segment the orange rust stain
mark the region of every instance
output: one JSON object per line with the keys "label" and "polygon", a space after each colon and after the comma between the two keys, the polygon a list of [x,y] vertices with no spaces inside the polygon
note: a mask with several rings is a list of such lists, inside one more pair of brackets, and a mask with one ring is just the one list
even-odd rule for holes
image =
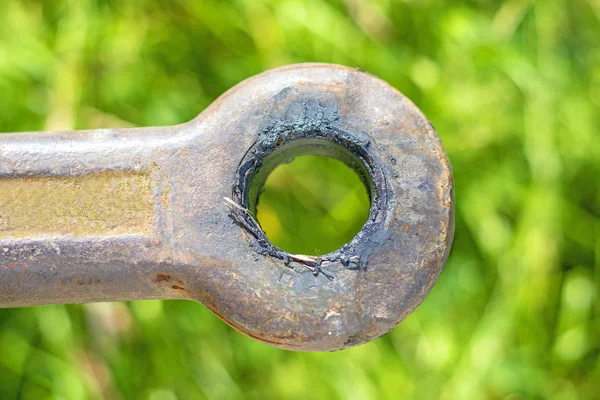
{"label": "orange rust stain", "polygon": [[16,264],[10,263],[12,264],[7,264],[3,266],[1,265],[0,264],[0,268],[2,267],[10,269],[15,269],[19,268],[23,270],[27,269],[29,267],[25,264]]}
{"label": "orange rust stain", "polygon": [[157,274],[156,277],[156,281],[159,282],[167,282],[171,280],[171,276],[167,274]]}
{"label": "orange rust stain", "polygon": [[181,294],[188,296],[192,296],[192,294],[189,290],[185,288],[184,283],[179,279],[175,278],[168,274],[160,273],[155,276],[155,282],[159,283],[163,283],[169,284],[171,289],[178,291]]}

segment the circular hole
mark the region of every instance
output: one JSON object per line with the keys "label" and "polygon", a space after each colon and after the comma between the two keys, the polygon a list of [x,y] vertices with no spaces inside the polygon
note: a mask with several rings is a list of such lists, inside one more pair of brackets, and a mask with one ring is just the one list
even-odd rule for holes
{"label": "circular hole", "polygon": [[278,149],[267,159],[252,181],[248,203],[267,237],[273,245],[289,253],[319,256],[338,250],[345,244],[350,242],[362,228],[369,218],[371,206],[371,189],[368,175],[362,162],[343,147],[321,140],[301,140]]}

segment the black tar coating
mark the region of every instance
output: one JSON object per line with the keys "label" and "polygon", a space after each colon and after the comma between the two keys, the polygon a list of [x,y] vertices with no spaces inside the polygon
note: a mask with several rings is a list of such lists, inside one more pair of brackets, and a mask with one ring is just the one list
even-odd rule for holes
{"label": "black tar coating", "polygon": [[[353,131],[342,126],[339,110],[334,102],[311,98],[294,100],[281,110],[274,110],[258,133],[257,140],[241,162],[235,178],[233,190],[233,199],[240,205],[241,209],[230,208],[232,218],[252,236],[252,247],[260,254],[283,260],[287,266],[293,261],[303,264],[315,274],[323,273],[331,279],[323,270],[329,262],[339,261],[347,268],[367,268],[369,255],[388,238],[385,222],[390,214],[392,192],[387,180],[387,168],[382,168],[381,160],[374,155],[372,139],[364,133]],[[256,220],[248,210],[248,192],[255,172],[260,169],[265,158],[276,149],[297,140],[304,139],[323,139],[346,148],[363,163],[369,176],[364,178],[371,186],[371,210],[368,220],[352,241],[336,251],[319,257],[304,257],[300,260],[295,256],[276,247],[270,242]],[[287,92],[279,94],[285,96]]]}

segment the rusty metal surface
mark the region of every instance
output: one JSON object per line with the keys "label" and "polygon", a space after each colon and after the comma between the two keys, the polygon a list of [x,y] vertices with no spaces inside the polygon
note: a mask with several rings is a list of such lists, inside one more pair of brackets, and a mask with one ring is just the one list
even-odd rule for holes
{"label": "rusty metal surface", "polygon": [[[295,350],[326,351],[350,347],[374,339],[392,329],[422,302],[433,286],[447,258],[453,235],[453,186],[448,160],[433,127],[416,106],[390,85],[362,71],[335,65],[299,64],[272,70],[247,80],[228,91],[191,122],[173,127],[63,132],[16,133],[0,135],[0,308],[59,303],[175,298],[199,300],[230,325],[249,336],[278,347]],[[228,196],[246,208],[243,180],[271,153],[301,137],[337,142],[359,156],[374,183],[374,199],[369,222],[351,243],[319,261],[320,274],[305,260],[294,258],[251,235],[222,202]]]}

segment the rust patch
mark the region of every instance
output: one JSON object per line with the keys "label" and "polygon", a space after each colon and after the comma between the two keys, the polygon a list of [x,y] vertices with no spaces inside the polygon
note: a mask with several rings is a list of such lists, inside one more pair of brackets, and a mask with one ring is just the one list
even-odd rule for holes
{"label": "rust patch", "polygon": [[51,236],[103,236],[123,234],[145,234],[149,233],[154,213],[150,173],[146,172],[124,171],[126,172],[105,172],[82,176],[60,177],[35,176],[31,177],[0,177],[0,239]]}
{"label": "rust patch", "polygon": [[12,264],[0,265],[0,268],[5,268],[13,270],[19,268],[23,270],[27,269],[29,267],[25,264],[14,264],[14,263]]}
{"label": "rust patch", "polygon": [[168,274],[160,273],[155,275],[155,283],[166,283],[168,288],[178,291],[180,294],[184,294],[186,296],[192,296],[192,293],[186,288],[184,283],[182,280],[175,278]]}
{"label": "rust patch", "polygon": [[171,276],[167,274],[157,274],[156,277],[156,281],[159,282],[167,282],[171,280]]}

